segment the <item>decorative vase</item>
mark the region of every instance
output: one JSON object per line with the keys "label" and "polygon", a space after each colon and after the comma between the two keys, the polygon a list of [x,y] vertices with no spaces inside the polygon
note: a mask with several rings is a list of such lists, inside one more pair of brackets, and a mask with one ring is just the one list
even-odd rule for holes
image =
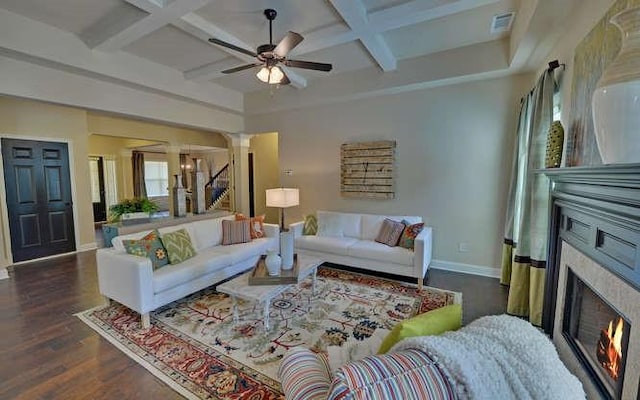
{"label": "decorative vase", "polygon": [[268,251],[265,260],[265,265],[270,276],[276,276],[280,274],[281,262],[281,258],[276,251]]}
{"label": "decorative vase", "polygon": [[620,53],[605,70],[597,85],[592,101],[593,118],[597,144],[604,164],[640,162],[640,67],[640,8],[632,8],[624,11],[614,16],[610,22],[619,28],[622,34],[622,43]]}
{"label": "decorative vase", "polygon": [[556,168],[560,166],[562,158],[562,154],[564,138],[564,130],[560,121],[554,121],[551,126],[548,133],[546,150],[545,163],[545,168]]}
{"label": "decorative vase", "polygon": [[206,212],[206,207],[204,174],[201,170],[201,159],[193,158],[194,168],[191,175],[192,188],[191,203],[191,209],[194,214],[201,214]]}
{"label": "decorative vase", "polygon": [[176,217],[182,217],[186,216],[186,190],[183,186],[182,181],[182,175],[174,175],[175,180],[175,184],[173,188],[173,215]]}

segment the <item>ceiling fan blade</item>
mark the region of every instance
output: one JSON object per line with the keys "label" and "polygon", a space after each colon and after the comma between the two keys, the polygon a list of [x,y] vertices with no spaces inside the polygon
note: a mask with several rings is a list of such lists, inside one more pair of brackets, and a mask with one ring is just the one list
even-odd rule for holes
{"label": "ceiling fan blade", "polygon": [[286,66],[298,68],[315,70],[328,72],[332,70],[332,64],[313,62],[297,60],[292,60],[291,59],[283,61]]}
{"label": "ceiling fan blade", "polygon": [[240,66],[225,70],[221,71],[221,73],[225,74],[229,74],[241,71],[255,67],[260,65],[262,65],[257,63],[255,64],[248,64]]}
{"label": "ceiling fan blade", "polygon": [[283,70],[283,75],[284,75],[283,79],[279,82],[279,85],[287,85],[291,83],[291,82],[285,72]]}
{"label": "ceiling fan blade", "polygon": [[303,37],[299,34],[291,31],[289,31],[285,37],[281,40],[273,51],[278,57],[284,57],[294,48],[301,42],[303,41]]}
{"label": "ceiling fan blade", "polygon": [[228,48],[242,53],[253,57],[257,57],[256,53],[234,45],[215,38],[208,38],[209,42]]}

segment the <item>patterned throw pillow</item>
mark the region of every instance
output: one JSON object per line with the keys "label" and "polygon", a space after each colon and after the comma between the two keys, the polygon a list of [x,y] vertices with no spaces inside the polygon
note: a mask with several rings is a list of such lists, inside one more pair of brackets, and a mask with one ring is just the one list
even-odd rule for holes
{"label": "patterned throw pillow", "polygon": [[261,238],[265,236],[264,228],[264,224],[265,214],[250,218],[240,213],[235,215],[235,221],[249,220],[250,224],[250,233],[251,239]]}
{"label": "patterned throw pillow", "polygon": [[188,233],[184,228],[173,232],[163,234],[161,237],[162,242],[167,251],[170,264],[177,264],[195,256],[196,252],[192,244],[191,239]]}
{"label": "patterned throw pillow", "polygon": [[311,214],[309,215],[305,215],[304,218],[303,235],[315,235],[317,234],[318,226],[317,216],[315,214]]}
{"label": "patterned throw pillow", "polygon": [[251,242],[250,227],[250,221],[246,219],[240,221],[236,221],[222,220],[222,232],[223,234],[222,245],[227,245]]}
{"label": "patterned throw pillow", "polygon": [[385,244],[391,247],[395,247],[397,244],[403,231],[405,226],[402,222],[394,221],[390,219],[386,218],[383,223],[377,236],[374,241]]}
{"label": "patterned throw pillow", "polygon": [[148,257],[151,261],[153,270],[163,267],[169,263],[167,252],[160,239],[159,233],[157,230],[153,230],[142,238],[138,240],[123,240],[123,244],[127,253],[130,254],[143,257]]}
{"label": "patterned throw pillow", "polygon": [[424,228],[424,223],[422,222],[414,224],[410,224],[408,221],[404,220],[401,222],[406,226],[399,240],[398,245],[399,246],[412,250],[414,250],[415,239],[418,235]]}

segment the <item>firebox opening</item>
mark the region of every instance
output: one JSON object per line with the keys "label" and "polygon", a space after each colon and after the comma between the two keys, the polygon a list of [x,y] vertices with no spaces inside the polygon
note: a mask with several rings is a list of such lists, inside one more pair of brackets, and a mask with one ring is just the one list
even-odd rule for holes
{"label": "firebox opening", "polygon": [[611,399],[620,399],[622,391],[626,353],[630,328],[628,320],[602,298],[569,268],[567,282],[563,328],[563,335],[584,367],[605,397]]}

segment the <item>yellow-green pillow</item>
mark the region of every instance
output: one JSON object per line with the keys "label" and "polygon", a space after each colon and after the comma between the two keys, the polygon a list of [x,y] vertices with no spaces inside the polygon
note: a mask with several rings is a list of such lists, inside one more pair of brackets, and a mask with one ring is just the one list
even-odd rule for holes
{"label": "yellow-green pillow", "polygon": [[424,313],[403,321],[394,326],[392,330],[383,341],[378,351],[378,354],[384,354],[397,343],[406,338],[410,337],[421,336],[438,335],[448,331],[456,330],[460,328],[462,323],[462,307],[460,303],[443,307]]}

